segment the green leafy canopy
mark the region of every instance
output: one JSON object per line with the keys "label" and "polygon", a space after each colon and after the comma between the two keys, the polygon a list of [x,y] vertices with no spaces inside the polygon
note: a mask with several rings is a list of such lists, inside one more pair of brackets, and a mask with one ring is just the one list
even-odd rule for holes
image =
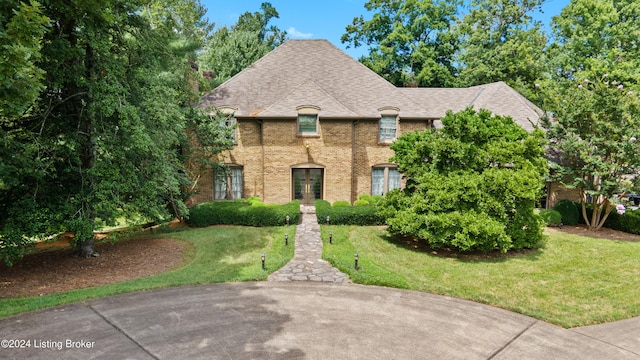
{"label": "green leafy canopy", "polygon": [[425,240],[434,248],[446,247],[466,251],[490,251],[497,249],[503,252],[508,250],[536,247],[543,241],[542,220],[534,212],[534,208],[542,193],[547,166],[544,157],[544,134],[539,129],[529,133],[517,125],[511,118],[496,116],[485,110],[477,112],[471,108],[455,114],[450,112],[442,120],[443,127],[435,131],[416,132],[404,134],[390,146],[396,154],[390,160],[397,163],[406,180],[406,189],[389,192],[380,207],[391,232]]}

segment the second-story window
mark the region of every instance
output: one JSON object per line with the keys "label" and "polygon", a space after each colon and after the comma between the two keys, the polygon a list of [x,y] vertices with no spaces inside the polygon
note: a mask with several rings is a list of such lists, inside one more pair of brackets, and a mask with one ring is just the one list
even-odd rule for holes
{"label": "second-story window", "polygon": [[298,117],[298,127],[297,132],[302,135],[309,134],[318,134],[317,127],[317,118],[318,120],[317,114],[299,114]]}
{"label": "second-story window", "polygon": [[230,136],[234,141],[234,143],[237,139],[237,122],[236,118],[232,115],[228,115],[225,120],[223,125],[230,129]]}
{"label": "second-story window", "polygon": [[320,108],[316,106],[310,105],[303,105],[296,108],[298,114],[296,132],[298,136],[309,136],[313,137],[319,135],[319,120],[318,122]]}
{"label": "second-story window", "polygon": [[379,142],[391,142],[396,139],[397,133],[397,116],[393,115],[382,115],[379,125]]}
{"label": "second-story window", "polygon": [[210,114],[212,120],[219,121],[220,126],[229,130],[229,136],[233,141],[235,143],[238,137],[237,122],[235,115],[236,108],[231,107],[227,106],[222,106],[218,108],[216,112]]}

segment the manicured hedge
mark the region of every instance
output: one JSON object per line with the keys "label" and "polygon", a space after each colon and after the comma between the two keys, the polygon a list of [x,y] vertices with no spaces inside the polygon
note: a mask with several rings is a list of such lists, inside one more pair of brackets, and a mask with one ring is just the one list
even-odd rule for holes
{"label": "manicured hedge", "polygon": [[329,216],[331,225],[359,225],[363,226],[370,225],[384,225],[384,219],[377,214],[376,207],[372,205],[358,206],[331,206],[330,203],[324,200],[316,200],[314,204],[316,209],[316,214],[319,224],[326,224],[326,217]]}
{"label": "manicured hedge", "polygon": [[290,224],[298,224],[300,217],[300,202],[296,200],[284,205],[263,205],[259,202],[255,201],[250,203],[243,200],[236,201],[219,201],[202,203],[190,208],[189,212],[188,225],[195,227],[203,227],[222,224],[231,225],[258,226],[279,226],[286,225],[286,216],[290,216]]}
{"label": "manicured hedge", "polygon": [[350,207],[351,205],[349,201],[343,200],[338,200],[340,201],[335,201],[332,206],[335,207]]}

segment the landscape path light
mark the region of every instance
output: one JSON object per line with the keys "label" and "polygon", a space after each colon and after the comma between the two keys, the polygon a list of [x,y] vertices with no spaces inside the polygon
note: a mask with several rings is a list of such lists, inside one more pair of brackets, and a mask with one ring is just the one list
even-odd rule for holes
{"label": "landscape path light", "polygon": [[262,269],[264,272],[265,268],[265,259],[266,257],[264,253],[262,253],[261,256]]}
{"label": "landscape path light", "polygon": [[288,233],[286,233],[285,236],[285,245],[288,246]]}
{"label": "landscape path light", "polygon": [[355,253],[354,258],[354,269],[357,270],[358,270],[358,265],[359,257],[358,253]]}
{"label": "landscape path light", "polygon": [[329,240],[330,244],[334,244],[332,242],[333,232],[331,232],[329,233],[330,237],[329,235]]}
{"label": "landscape path light", "polygon": [[330,216],[326,216],[326,222],[328,226],[330,222]]}
{"label": "landscape path light", "polygon": [[286,225],[289,225],[290,221],[290,217],[288,214],[285,219],[286,219]]}

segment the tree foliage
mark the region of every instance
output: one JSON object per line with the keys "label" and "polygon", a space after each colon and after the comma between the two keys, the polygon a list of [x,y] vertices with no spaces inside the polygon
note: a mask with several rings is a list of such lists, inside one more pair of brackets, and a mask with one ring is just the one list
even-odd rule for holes
{"label": "tree foliage", "polygon": [[539,216],[533,211],[542,191],[546,169],[543,146],[543,133],[539,130],[528,133],[516,124],[511,118],[491,115],[486,109],[476,112],[471,108],[455,114],[449,112],[442,120],[444,127],[436,131],[415,132],[402,134],[391,147],[396,152],[391,160],[397,163],[407,182],[405,189],[389,192],[383,202],[379,204],[380,212],[386,219],[390,232],[425,240],[434,248],[452,248],[462,251],[483,251],[519,249],[536,247],[543,239],[541,227],[543,223]]}
{"label": "tree foliage", "polygon": [[[640,170],[640,126],[640,100],[635,92],[630,90],[606,73],[602,77],[588,80],[569,82],[572,86],[557,86],[541,90],[546,92],[547,108],[551,111],[552,117],[546,119],[544,123],[550,143],[550,150],[556,154],[552,168],[554,179],[580,192],[583,216],[590,229],[596,230],[602,227],[608,215],[615,206],[615,196],[625,194],[637,188],[638,182],[637,175]],[[593,210],[591,217],[587,216],[587,203]]]}
{"label": "tree foliage", "polygon": [[33,110],[18,122],[4,123],[2,130],[12,136],[0,144],[0,153],[3,157],[0,192],[0,207],[7,210],[0,215],[0,250],[8,262],[20,255],[26,243],[64,231],[74,231],[76,251],[86,256],[93,254],[93,231],[103,224],[112,224],[119,218],[158,220],[185,214],[184,193],[190,182],[184,169],[184,157],[180,150],[188,140],[185,134],[186,127],[202,115],[190,105],[197,97],[192,85],[196,78],[189,63],[208,32],[203,9],[197,0],[155,0],[144,4],[134,0],[101,0],[97,2],[49,0],[41,7],[43,16],[51,19],[36,66],[41,70],[43,90],[38,93]]}
{"label": "tree foliage", "polygon": [[285,41],[286,33],[275,26],[269,24],[272,19],[280,17],[277,11],[270,3],[266,2],[261,5],[261,12],[246,12],[241,15],[235,25],[231,27],[222,27],[213,34],[199,58],[199,62],[202,68],[213,71],[216,84],[220,84],[250,65]]}
{"label": "tree foliage", "polygon": [[456,62],[459,67],[458,85],[466,87],[500,81],[504,81],[526,95],[527,89],[533,89],[533,84],[544,75],[545,67],[544,49],[547,41],[540,23],[534,23],[531,14],[539,8],[543,0],[473,0],[469,11],[458,24],[456,28],[457,33],[460,38],[460,49],[456,54]]}
{"label": "tree foliage", "polygon": [[463,1],[457,0],[453,1],[435,0],[420,1],[370,0],[365,4],[366,10],[375,12],[370,20],[365,20],[363,16],[354,18],[352,24],[346,27],[346,32],[342,37],[342,43],[350,43],[356,47],[363,45],[369,46],[369,55],[361,58],[361,62],[397,86],[413,85],[438,87],[451,86],[454,82],[456,71],[453,61],[453,55],[458,47],[457,40],[453,35],[451,28],[456,19],[456,12]]}
{"label": "tree foliage", "polygon": [[546,45],[546,39],[539,24],[532,22],[531,13],[538,10],[542,0],[483,0],[471,1],[468,9],[463,8],[467,3],[460,1],[410,1],[372,0],[365,4],[366,9],[374,14],[367,20],[362,16],[355,18],[342,37],[342,42],[358,47],[364,45],[369,46],[369,54],[361,58],[361,62],[397,86],[465,87],[503,80],[522,91],[528,85],[532,89],[534,80],[540,77],[544,70],[543,50]]}
{"label": "tree foliage", "polygon": [[551,62],[550,81],[543,81],[539,92],[545,108],[551,115],[545,124],[552,147],[556,153],[556,162],[553,167],[554,180],[560,181],[570,188],[578,189],[582,199],[582,215],[591,230],[596,230],[601,228],[615,205],[615,197],[634,190],[640,162],[636,141],[640,116],[637,92],[640,91],[640,50],[638,42],[640,38],[640,3],[632,0],[572,0],[553,21],[554,42],[547,51]]}
{"label": "tree foliage", "polygon": [[572,0],[569,5],[562,10],[561,14],[553,18],[552,26],[554,31],[555,41],[548,50],[553,67],[552,74],[557,78],[576,80],[585,78],[590,79],[607,74],[628,86],[634,86],[640,82],[640,47],[638,43],[640,36],[640,3],[633,0]]}
{"label": "tree foliage", "polygon": [[35,1],[27,2],[15,0],[5,0],[0,5],[0,55],[0,124],[15,121],[23,116],[33,104],[43,87],[42,80],[44,72],[36,64],[40,57],[40,52],[42,41],[49,19],[42,14],[40,4]]}

